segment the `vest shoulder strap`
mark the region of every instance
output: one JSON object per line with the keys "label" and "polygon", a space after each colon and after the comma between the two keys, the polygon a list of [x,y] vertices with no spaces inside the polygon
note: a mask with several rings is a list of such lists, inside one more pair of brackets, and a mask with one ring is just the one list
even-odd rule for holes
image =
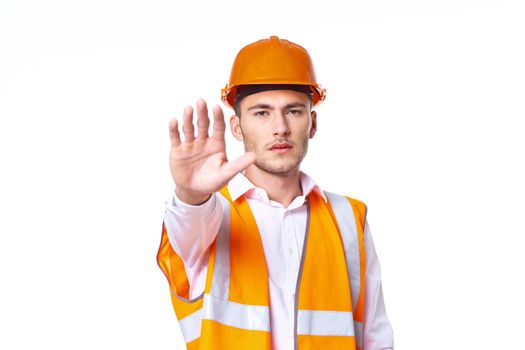
{"label": "vest shoulder strap", "polygon": [[350,285],[354,315],[354,320],[356,343],[360,349],[363,339],[364,305],[366,262],[366,252],[364,246],[364,230],[366,219],[367,206],[362,202],[349,197],[329,192],[325,192],[326,197],[328,198],[330,210],[338,227],[344,247],[347,270],[349,275]]}
{"label": "vest shoulder strap", "polygon": [[228,189],[226,185],[220,189],[219,192],[221,194],[231,203],[232,201],[232,199]]}

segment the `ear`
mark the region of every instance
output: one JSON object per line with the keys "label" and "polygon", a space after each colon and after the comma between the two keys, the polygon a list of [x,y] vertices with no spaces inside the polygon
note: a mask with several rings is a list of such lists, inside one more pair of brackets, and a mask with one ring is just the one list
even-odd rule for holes
{"label": "ear", "polygon": [[309,136],[310,139],[313,138],[316,133],[317,129],[317,115],[315,111],[312,111],[311,114],[311,126]]}
{"label": "ear", "polygon": [[233,137],[239,141],[243,141],[244,137],[243,138],[242,130],[240,126],[240,119],[237,115],[232,115],[230,118],[230,127]]}

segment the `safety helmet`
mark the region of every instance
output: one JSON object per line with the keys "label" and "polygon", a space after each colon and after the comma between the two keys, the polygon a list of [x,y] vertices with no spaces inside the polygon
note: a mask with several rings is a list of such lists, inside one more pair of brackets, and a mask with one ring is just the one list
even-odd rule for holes
{"label": "safety helmet", "polygon": [[313,63],[307,51],[301,46],[284,39],[280,39],[276,36],[272,36],[268,39],[263,39],[248,45],[239,51],[232,66],[229,83],[221,90],[222,99],[225,104],[233,108],[236,94],[238,87],[244,85],[304,85],[309,87],[312,93],[312,104],[315,106],[324,100],[327,92],[317,83],[314,70]]}

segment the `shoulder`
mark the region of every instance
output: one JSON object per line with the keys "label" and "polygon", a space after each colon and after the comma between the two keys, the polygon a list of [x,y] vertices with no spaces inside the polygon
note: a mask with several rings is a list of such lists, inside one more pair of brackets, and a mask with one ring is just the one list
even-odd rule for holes
{"label": "shoulder", "polygon": [[362,201],[353,197],[332,192],[328,191],[323,191],[327,199],[331,205],[341,205],[344,203],[349,203],[353,209],[366,214],[367,209],[367,205]]}

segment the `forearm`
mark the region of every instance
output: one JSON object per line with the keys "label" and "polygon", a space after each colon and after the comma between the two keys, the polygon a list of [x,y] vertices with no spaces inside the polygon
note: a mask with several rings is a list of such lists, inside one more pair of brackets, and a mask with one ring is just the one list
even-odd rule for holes
{"label": "forearm", "polygon": [[170,243],[173,249],[182,259],[187,270],[192,270],[197,269],[207,255],[208,249],[215,238],[219,229],[222,216],[222,208],[219,201],[214,193],[207,201],[199,205],[189,205],[181,201],[174,192],[174,194],[167,203],[164,220]]}
{"label": "forearm", "polygon": [[365,303],[364,344],[364,350],[389,350],[393,349],[393,331],[390,323],[388,319],[384,302],[381,280],[381,274],[379,262],[368,225],[366,222],[365,227],[366,272]]}

